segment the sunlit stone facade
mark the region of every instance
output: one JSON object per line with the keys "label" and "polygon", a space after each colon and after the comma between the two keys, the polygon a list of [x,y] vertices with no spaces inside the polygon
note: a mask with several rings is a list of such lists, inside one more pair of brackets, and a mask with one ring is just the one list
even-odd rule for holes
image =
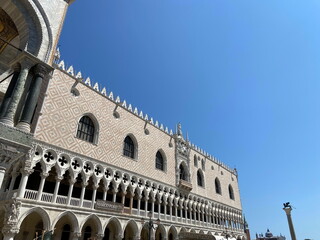
{"label": "sunlit stone facade", "polygon": [[7,41],[0,46],[0,74],[1,86],[0,102],[0,192],[0,239],[19,239],[30,240],[45,234],[45,239],[80,239],[141,240],[154,239],[158,240],[197,239],[245,239],[238,183],[238,175],[235,169],[231,169],[192,143],[183,135],[180,123],[174,132],[130,104],[102,88],[97,84],[92,84],[90,78],[82,79],[81,73],[75,73],[72,67],[66,67],[55,49],[69,2],[62,0],[39,1],[35,0],[17,1],[10,0],[0,2],[0,21],[5,27],[0,34]]}

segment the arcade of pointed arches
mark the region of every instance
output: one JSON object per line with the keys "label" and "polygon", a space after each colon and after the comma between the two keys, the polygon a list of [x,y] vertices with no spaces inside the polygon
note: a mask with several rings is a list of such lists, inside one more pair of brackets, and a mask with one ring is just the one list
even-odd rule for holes
{"label": "arcade of pointed arches", "polygon": [[[91,214],[85,217],[83,214],[76,214],[70,211],[61,212],[58,216],[53,217],[44,209],[40,207],[34,207],[22,214],[18,222],[18,226],[19,231],[15,237],[15,239],[20,239],[31,240],[44,234],[45,232],[52,231],[53,239],[58,240],[85,240],[89,239],[100,240],[147,240],[149,232],[147,220],[139,219],[121,219],[116,217],[102,218],[95,214]],[[186,232],[211,235],[211,239],[216,239],[217,236],[221,236],[221,232],[217,231],[205,231],[201,229],[181,227],[170,224],[162,224],[161,222],[151,229],[151,239],[158,240],[179,240],[179,233]],[[243,240],[245,239],[243,235],[235,234],[229,237],[230,239]]]}
{"label": "arcade of pointed arches", "polygon": [[[153,213],[151,218],[158,219],[166,223],[182,223],[187,226],[194,227],[194,226],[205,227],[213,230],[226,228],[239,233],[243,231],[242,211],[220,203],[192,194],[183,194],[176,188],[162,184],[122,171],[87,160],[72,156],[64,152],[41,145],[34,146],[34,154],[31,161],[17,161],[11,168],[6,171],[4,189],[1,189],[1,196],[2,200],[8,200],[15,196],[37,202],[49,203],[54,206],[81,207],[90,211],[95,210],[96,200],[101,200],[123,205],[123,213],[128,214],[134,217],[147,217],[149,212]],[[65,231],[71,227],[71,225],[64,227]],[[94,227],[88,226],[87,230],[92,230]]]}

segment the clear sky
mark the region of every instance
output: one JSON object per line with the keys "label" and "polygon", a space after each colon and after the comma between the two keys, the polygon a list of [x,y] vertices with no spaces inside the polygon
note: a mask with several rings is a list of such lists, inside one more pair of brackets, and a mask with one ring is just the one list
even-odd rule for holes
{"label": "clear sky", "polygon": [[63,59],[85,75],[127,101],[170,128],[174,129],[177,122],[181,122],[183,131],[188,133],[191,141],[229,165],[238,169],[243,210],[251,230],[252,237],[268,228],[275,234],[283,234],[291,240],[282,203],[290,201],[294,207],[292,214],[297,239],[320,239],[320,173],[320,144],[320,0],[314,0],[111,0],[76,0],[69,9],[60,42],[60,48]]}

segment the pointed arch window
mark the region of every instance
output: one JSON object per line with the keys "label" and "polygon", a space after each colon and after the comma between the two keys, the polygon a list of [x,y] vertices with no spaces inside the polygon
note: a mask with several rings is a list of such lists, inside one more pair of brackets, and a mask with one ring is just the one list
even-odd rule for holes
{"label": "pointed arch window", "polygon": [[197,167],[198,167],[198,162],[197,157],[198,156],[194,155],[194,166]]}
{"label": "pointed arch window", "polygon": [[159,150],[156,154],[156,162],[155,160],[156,169],[162,170],[163,171],[165,170],[165,166],[164,159],[160,151]]}
{"label": "pointed arch window", "polygon": [[215,190],[217,194],[222,194],[221,190],[221,186],[220,182],[218,178],[216,178],[215,181]]}
{"label": "pointed arch window", "polygon": [[94,124],[92,120],[89,116],[83,116],[80,120],[78,124],[77,134],[76,137],[85,141],[93,143],[94,142],[95,128]]}
{"label": "pointed arch window", "polygon": [[180,175],[180,179],[183,180],[187,181],[188,180],[187,177],[187,173],[184,166],[181,164],[180,165],[179,169]]}
{"label": "pointed arch window", "polygon": [[198,186],[204,187],[204,181],[202,173],[201,173],[199,169],[197,172],[197,182]]}
{"label": "pointed arch window", "polygon": [[124,140],[124,142],[123,155],[131,158],[134,159],[135,155],[135,146],[133,141],[131,137],[129,136],[127,136]]}
{"label": "pointed arch window", "polygon": [[232,187],[229,183],[228,191],[229,189],[229,195],[230,199],[234,200],[234,192]]}

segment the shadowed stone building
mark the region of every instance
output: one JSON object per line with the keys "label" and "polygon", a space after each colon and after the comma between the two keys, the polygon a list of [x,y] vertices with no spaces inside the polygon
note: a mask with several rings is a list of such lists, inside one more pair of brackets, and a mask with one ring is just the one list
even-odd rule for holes
{"label": "shadowed stone building", "polygon": [[47,239],[75,240],[80,239],[140,240],[153,239],[159,240],[196,239],[245,239],[237,171],[228,167],[189,141],[183,134],[180,123],[173,132],[130,104],[102,88],[98,83],[92,84],[90,78],[83,79],[80,72],[76,73],[72,66],[68,68],[60,58],[60,51],[55,51],[67,9],[72,1],[60,0],[0,0],[0,187],[0,239],[10,240],[15,239],[31,240],[42,235]]}

